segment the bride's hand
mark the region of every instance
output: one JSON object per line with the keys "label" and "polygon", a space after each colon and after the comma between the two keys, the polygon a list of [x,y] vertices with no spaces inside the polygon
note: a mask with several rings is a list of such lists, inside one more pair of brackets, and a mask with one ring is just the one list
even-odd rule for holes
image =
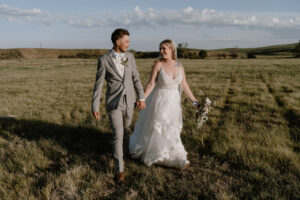
{"label": "bride's hand", "polygon": [[200,106],[200,104],[198,100],[196,99],[192,99],[192,102],[194,103],[192,103],[195,108],[199,108]]}
{"label": "bride's hand", "polygon": [[200,106],[199,105],[198,101],[194,101],[193,104],[193,106],[198,107],[196,106]]}

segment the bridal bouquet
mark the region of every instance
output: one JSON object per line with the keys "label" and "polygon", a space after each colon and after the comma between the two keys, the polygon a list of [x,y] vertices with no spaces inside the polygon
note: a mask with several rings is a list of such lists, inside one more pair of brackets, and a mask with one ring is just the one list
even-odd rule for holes
{"label": "bridal bouquet", "polygon": [[204,123],[208,121],[208,113],[210,110],[212,101],[211,103],[211,100],[207,97],[201,102],[202,103],[198,105],[198,109],[196,113],[196,115],[197,129],[198,129],[202,127]]}

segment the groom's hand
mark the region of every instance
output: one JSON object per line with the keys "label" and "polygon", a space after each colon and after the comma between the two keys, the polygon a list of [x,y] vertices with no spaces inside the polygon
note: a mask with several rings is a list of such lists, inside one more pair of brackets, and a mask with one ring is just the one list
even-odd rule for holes
{"label": "groom's hand", "polygon": [[93,116],[97,119],[99,120],[100,118],[100,113],[98,112],[93,112]]}
{"label": "groom's hand", "polygon": [[141,110],[145,109],[146,107],[145,101],[138,101],[137,103],[137,107]]}

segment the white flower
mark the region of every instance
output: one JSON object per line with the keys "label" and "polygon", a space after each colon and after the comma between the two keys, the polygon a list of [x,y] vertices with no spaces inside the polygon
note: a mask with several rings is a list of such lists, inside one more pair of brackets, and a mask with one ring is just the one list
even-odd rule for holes
{"label": "white flower", "polygon": [[125,56],[121,58],[121,64],[125,66],[127,66],[128,60],[129,59]]}
{"label": "white flower", "polygon": [[202,127],[204,123],[208,121],[208,112],[210,111],[211,101],[207,96],[206,98],[203,102],[202,100],[200,107],[199,105],[199,108],[196,113],[196,117],[197,127],[198,129]]}

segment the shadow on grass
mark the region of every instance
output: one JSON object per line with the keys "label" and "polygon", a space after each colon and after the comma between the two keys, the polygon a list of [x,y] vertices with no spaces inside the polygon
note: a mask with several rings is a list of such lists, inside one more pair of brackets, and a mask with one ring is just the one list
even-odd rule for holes
{"label": "shadow on grass", "polygon": [[300,152],[300,115],[295,112],[295,111],[291,109],[287,109],[285,112],[284,116],[288,122],[289,130],[290,135],[292,140],[293,140],[295,144],[294,149],[295,152]]}
{"label": "shadow on grass", "polygon": [[[3,119],[0,119],[1,136],[9,140],[14,140],[9,137],[19,136],[17,137],[23,138],[29,141],[36,141],[38,146],[43,152],[43,154],[53,161],[52,166],[47,170],[54,172],[54,171],[59,172],[63,171],[75,164],[87,164],[95,170],[107,170],[109,163],[109,161],[112,157],[111,152],[112,148],[111,144],[112,138],[112,134],[100,132],[94,128],[90,127],[86,127],[62,125],[36,120]],[[9,134],[3,134],[3,131],[7,131]],[[60,149],[55,145],[59,145]]]}

